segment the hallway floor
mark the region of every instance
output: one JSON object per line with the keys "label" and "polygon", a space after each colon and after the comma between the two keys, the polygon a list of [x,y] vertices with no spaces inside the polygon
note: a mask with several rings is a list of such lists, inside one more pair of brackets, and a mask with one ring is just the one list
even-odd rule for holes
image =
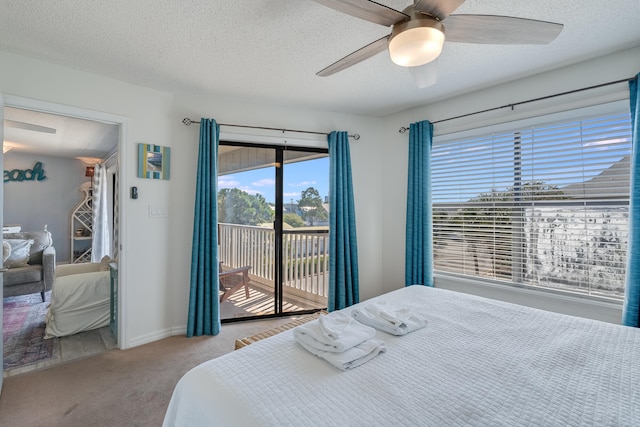
{"label": "hallway floor", "polygon": [[59,338],[59,349],[57,358],[9,369],[4,371],[3,376],[7,377],[54,366],[71,361],[99,354],[117,347],[116,341],[108,326],[105,327],[68,336]]}

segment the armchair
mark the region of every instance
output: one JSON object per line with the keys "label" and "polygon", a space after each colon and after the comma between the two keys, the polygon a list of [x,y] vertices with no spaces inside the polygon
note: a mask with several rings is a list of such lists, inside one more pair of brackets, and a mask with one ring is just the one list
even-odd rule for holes
{"label": "armchair", "polygon": [[54,280],[56,260],[56,254],[51,235],[46,228],[42,231],[31,231],[7,233],[3,233],[5,254],[4,265],[8,270],[4,273],[3,290],[3,297],[23,295],[39,292],[45,302],[45,292],[51,290]]}
{"label": "armchair", "polygon": [[244,286],[245,291],[245,295],[248,300],[250,296],[248,284],[250,280],[248,274],[252,267],[250,266],[245,266],[229,270],[224,270],[222,266],[222,261],[219,264],[219,287],[222,294],[220,297],[220,302],[227,300],[231,295]]}
{"label": "armchair", "polygon": [[45,338],[60,337],[108,326],[110,321],[110,307],[111,301],[109,264],[112,260],[107,255],[101,262],[72,264],[65,264],[57,267],[55,280],[53,286],[49,308],[46,318]]}

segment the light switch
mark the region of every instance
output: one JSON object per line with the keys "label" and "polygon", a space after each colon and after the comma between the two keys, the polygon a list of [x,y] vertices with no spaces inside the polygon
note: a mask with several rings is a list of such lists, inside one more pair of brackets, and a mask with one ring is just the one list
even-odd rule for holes
{"label": "light switch", "polygon": [[148,208],[148,217],[151,218],[167,218],[168,216],[168,208],[149,205]]}

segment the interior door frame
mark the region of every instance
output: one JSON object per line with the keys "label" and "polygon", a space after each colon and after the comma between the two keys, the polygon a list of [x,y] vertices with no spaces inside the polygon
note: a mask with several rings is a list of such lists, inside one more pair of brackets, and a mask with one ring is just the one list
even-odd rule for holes
{"label": "interior door frame", "polygon": [[[4,373],[3,342],[3,304],[0,304],[0,366],[2,366],[2,373]],[[4,141],[4,98],[1,92],[0,94],[0,119],[3,124],[0,128],[0,141]],[[0,188],[0,223],[4,224],[3,219],[3,184]],[[3,275],[4,266],[2,265],[0,269],[0,300],[3,300]],[[4,153],[0,151],[0,165],[4,171]],[[4,375],[0,375],[0,396],[2,392],[3,380]],[[0,235],[0,246],[3,242],[3,235]]]}
{"label": "interior door frame", "polygon": [[[122,243],[127,230],[126,199],[124,189],[128,188],[127,178],[124,172],[127,168],[127,156],[123,155],[127,145],[126,136],[128,132],[128,117],[93,110],[45,101],[0,93],[0,100],[4,99],[3,111],[5,106],[54,114],[105,123],[119,126],[119,136],[117,146],[119,193],[119,217],[118,280],[118,303],[117,348],[122,349],[126,348],[127,338],[126,324],[127,303],[126,292],[122,292],[126,287],[126,280],[127,262]],[[2,199],[0,197],[0,208],[4,208]],[[2,336],[2,330],[0,326],[0,339]]]}

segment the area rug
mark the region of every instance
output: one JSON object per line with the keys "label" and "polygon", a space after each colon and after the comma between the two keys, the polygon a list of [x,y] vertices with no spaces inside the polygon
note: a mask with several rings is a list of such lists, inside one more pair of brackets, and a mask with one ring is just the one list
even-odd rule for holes
{"label": "area rug", "polygon": [[42,302],[40,294],[33,294],[24,296],[8,297],[3,299],[3,346],[4,360],[3,369],[7,370],[57,358],[58,354],[58,338],[44,340],[45,326],[45,318],[49,301]]}

